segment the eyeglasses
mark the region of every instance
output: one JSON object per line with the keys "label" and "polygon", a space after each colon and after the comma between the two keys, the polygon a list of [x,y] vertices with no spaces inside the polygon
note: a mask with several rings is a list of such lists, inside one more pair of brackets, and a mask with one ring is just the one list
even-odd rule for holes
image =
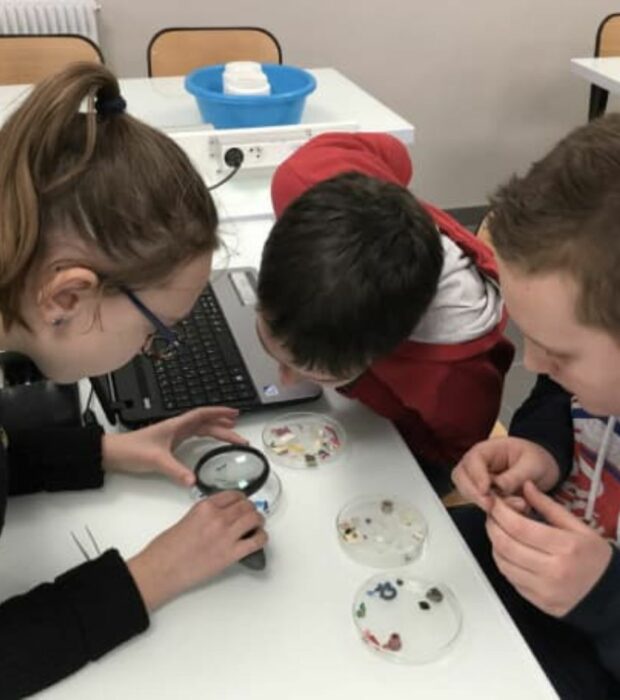
{"label": "eyeglasses", "polygon": [[162,322],[131,290],[125,287],[121,287],[121,290],[134,305],[142,314],[154,327],[155,331],[148,336],[142,348],[142,354],[154,360],[164,360],[169,359],[175,355],[183,342],[178,332],[172,329]]}

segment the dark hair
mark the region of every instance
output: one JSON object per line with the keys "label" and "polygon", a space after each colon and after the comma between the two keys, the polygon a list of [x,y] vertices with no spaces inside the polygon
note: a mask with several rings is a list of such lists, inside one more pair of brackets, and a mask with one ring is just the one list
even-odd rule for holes
{"label": "dark hair", "polygon": [[443,262],[443,253],[439,234],[430,216],[406,188],[357,173],[345,173],[315,185],[289,205],[272,229],[264,249],[258,283],[259,308],[270,331],[289,350],[296,366],[326,372],[335,377],[346,377],[350,372],[362,370],[375,359],[389,352],[410,335],[435,294]]}
{"label": "dark hair", "polygon": [[514,177],[493,196],[489,230],[493,245],[501,259],[529,274],[557,271],[569,273],[577,282],[579,289],[576,316],[582,323],[601,328],[620,338],[620,305],[618,298],[620,291],[620,114],[610,114],[573,131],[556,145],[546,157],[535,163],[524,177]]}
{"label": "dark hair", "polygon": [[47,253],[53,230],[67,231],[101,251],[108,261],[106,271],[96,270],[102,281],[102,292],[116,292],[120,285],[136,287],[165,279],[177,266],[217,247],[217,212],[205,185],[185,154],[169,137],[124,113],[118,82],[111,72],[98,64],[78,63],[39,84],[0,129],[0,312],[6,328],[16,321],[26,326],[20,307],[27,272]]}

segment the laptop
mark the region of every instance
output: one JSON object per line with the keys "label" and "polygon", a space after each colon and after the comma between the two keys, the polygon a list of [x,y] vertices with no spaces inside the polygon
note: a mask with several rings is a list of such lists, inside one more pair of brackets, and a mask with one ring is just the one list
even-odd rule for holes
{"label": "laptop", "polygon": [[255,311],[257,282],[257,272],[254,268],[239,267],[213,271],[211,282],[204,291],[189,316],[177,325],[185,341],[175,356],[166,360],[153,360],[142,355],[136,356],[130,363],[108,375],[91,378],[92,385],[108,420],[115,425],[117,417],[126,427],[136,428],[174,416],[200,406],[221,405],[237,408],[243,412],[310,401],[321,396],[321,388],[309,381],[285,387],[279,381],[277,364],[264,350],[257,335]]}

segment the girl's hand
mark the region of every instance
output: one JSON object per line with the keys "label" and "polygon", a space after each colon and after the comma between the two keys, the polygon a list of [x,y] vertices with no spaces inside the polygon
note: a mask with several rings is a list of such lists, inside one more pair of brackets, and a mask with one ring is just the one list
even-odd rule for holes
{"label": "girl's hand", "polygon": [[[216,575],[235,562],[263,547],[267,540],[267,535],[263,528],[264,518],[241,492],[227,491],[200,501],[176,524],[157,537],[139,554],[128,561],[128,566],[147,608],[152,611],[183,592]],[[248,532],[252,532],[251,536],[243,538]]]}
{"label": "girl's hand", "polygon": [[199,436],[209,436],[228,443],[245,444],[249,442],[232,430],[238,413],[236,409],[221,407],[207,407],[196,409],[181,415],[132,432],[104,435],[102,441],[102,453],[103,469],[110,471],[119,471],[131,473],[160,473],[185,486],[192,486],[196,480],[192,470],[178,460],[173,453],[176,447],[189,438]]}

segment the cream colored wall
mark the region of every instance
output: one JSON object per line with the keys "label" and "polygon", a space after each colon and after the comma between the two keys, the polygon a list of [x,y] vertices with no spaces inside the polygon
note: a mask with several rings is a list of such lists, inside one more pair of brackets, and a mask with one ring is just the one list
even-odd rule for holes
{"label": "cream colored wall", "polygon": [[486,195],[515,169],[523,169],[569,129],[586,119],[588,85],[570,73],[569,58],[591,54],[597,25],[606,14],[620,10],[619,4],[604,0],[387,0],[376,1],[326,0],[227,0],[221,3],[196,0],[101,0],[102,45],[110,65],[122,76],[146,75],[146,46],[151,35],[164,26],[255,25],[269,28],[281,41],[286,62],[310,67],[335,66],[416,125],[417,137],[413,151],[415,170],[414,191],[444,207],[482,203]]}

